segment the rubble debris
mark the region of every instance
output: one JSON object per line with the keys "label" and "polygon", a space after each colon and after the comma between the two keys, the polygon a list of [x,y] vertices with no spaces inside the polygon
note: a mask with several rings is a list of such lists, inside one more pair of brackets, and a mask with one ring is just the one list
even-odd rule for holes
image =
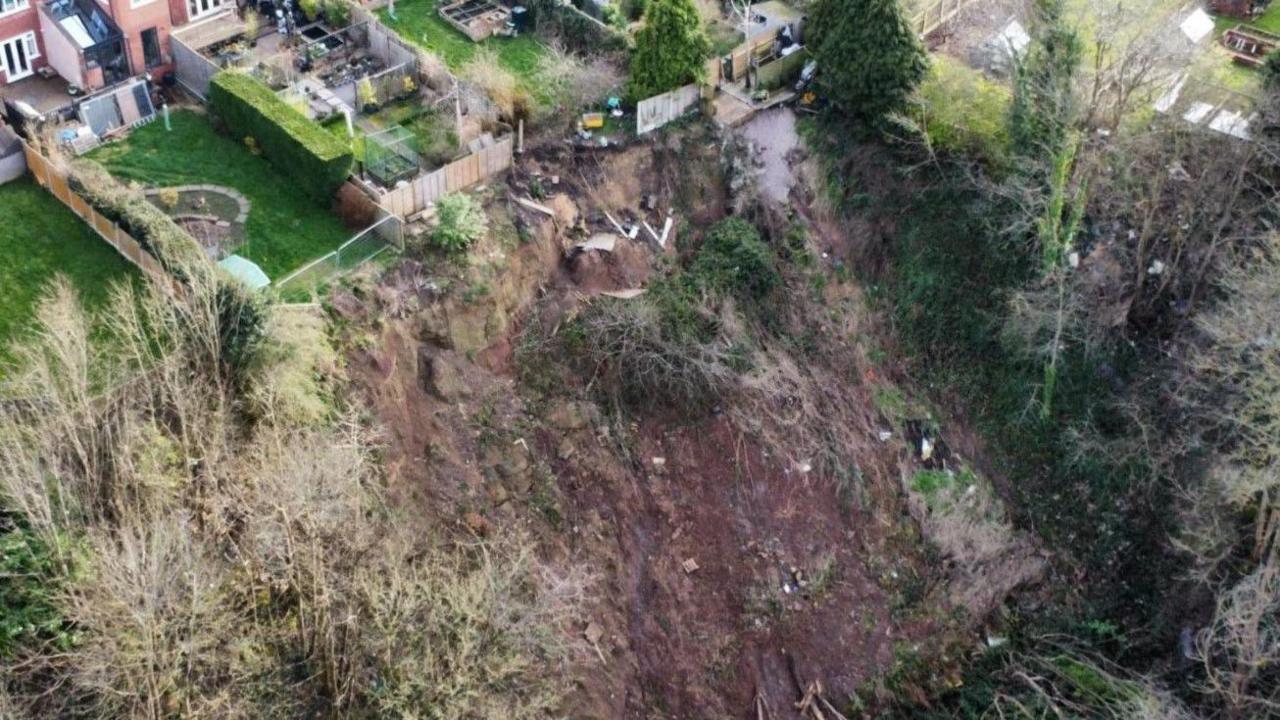
{"label": "rubble debris", "polygon": [[631,288],[614,291],[602,291],[597,294],[604,296],[619,299],[633,299],[645,294],[648,291],[644,288]]}
{"label": "rubble debris", "polygon": [[419,379],[423,389],[443,401],[452,402],[469,395],[470,389],[463,376],[462,372],[441,352],[424,343],[418,350]]}
{"label": "rubble debris", "polygon": [[616,239],[613,235],[605,234],[598,234],[591,237],[587,240],[573,245],[574,249],[578,251],[597,250],[605,252],[613,252],[616,244]]}
{"label": "rubble debris", "polygon": [[555,218],[556,214],[554,210],[546,206],[529,199],[519,197],[515,197],[514,200],[523,207],[541,213],[550,217]]}

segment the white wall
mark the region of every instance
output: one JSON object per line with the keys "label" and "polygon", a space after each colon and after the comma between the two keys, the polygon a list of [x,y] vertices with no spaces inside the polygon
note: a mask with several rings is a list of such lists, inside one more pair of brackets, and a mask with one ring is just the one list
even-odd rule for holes
{"label": "white wall", "polygon": [[57,24],[42,9],[38,12],[40,19],[40,26],[48,63],[67,81],[84,89],[86,85],[81,69],[81,59],[79,49]]}
{"label": "white wall", "polygon": [[0,159],[0,184],[3,184],[23,176],[27,170],[24,154],[20,151],[10,156]]}

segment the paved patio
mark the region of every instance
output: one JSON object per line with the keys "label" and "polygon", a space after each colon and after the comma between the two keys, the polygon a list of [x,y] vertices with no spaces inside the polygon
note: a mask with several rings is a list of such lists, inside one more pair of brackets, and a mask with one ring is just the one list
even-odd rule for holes
{"label": "paved patio", "polygon": [[68,93],[69,83],[60,77],[44,78],[37,74],[0,88],[0,96],[6,100],[25,102],[41,114],[48,114],[67,107],[76,99]]}

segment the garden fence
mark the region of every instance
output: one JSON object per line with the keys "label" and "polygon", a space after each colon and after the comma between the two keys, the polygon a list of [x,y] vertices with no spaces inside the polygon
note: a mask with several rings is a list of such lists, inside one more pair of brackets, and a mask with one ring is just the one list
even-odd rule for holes
{"label": "garden fence", "polygon": [[203,100],[207,98],[209,85],[213,77],[220,69],[217,65],[196,50],[186,44],[176,34],[170,37],[170,42],[175,65],[175,73],[178,83],[185,89]]}
{"label": "garden fence", "polygon": [[286,295],[296,292],[305,293],[334,277],[354,269],[392,248],[403,249],[402,221],[392,213],[380,208],[380,218],[371,226],[353,237],[331,252],[306,264],[273,284],[278,293]]}
{"label": "garden fence", "polygon": [[388,192],[379,199],[380,204],[394,214],[402,218],[408,218],[428,208],[443,196],[462,190],[510,168],[513,160],[513,138],[509,136],[430,173],[421,174],[407,183]]}
{"label": "garden fence", "polygon": [[367,35],[366,43],[370,53],[382,60],[388,68],[406,64],[408,73],[423,75],[434,88],[441,89],[450,85],[452,77],[442,60],[428,52],[403,40],[396,32],[386,27],[372,12],[372,8],[379,4],[375,3],[365,7],[354,6],[352,18],[353,24],[361,24]]}
{"label": "garden fence", "polygon": [[708,60],[706,67],[706,81],[709,85],[716,86],[723,82],[739,82],[745,80],[753,57],[758,54],[765,54],[772,49],[781,28],[774,28],[741,44],[725,55]]}
{"label": "garden fence", "polygon": [[701,96],[701,87],[697,84],[691,84],[642,101],[637,104],[637,134],[642,135],[657,129],[681,117],[696,108]]}
{"label": "garden fence", "polygon": [[974,0],[934,0],[911,18],[911,25],[920,38],[924,38],[935,32],[957,15]]}
{"label": "garden fence", "polygon": [[52,195],[69,208],[126,259],[145,273],[163,283],[173,281],[157,259],[152,255],[136,240],[116,224],[93,208],[83,197],[72,189],[66,175],[57,168],[51,161],[29,145],[24,143],[24,151],[28,168],[38,183]]}

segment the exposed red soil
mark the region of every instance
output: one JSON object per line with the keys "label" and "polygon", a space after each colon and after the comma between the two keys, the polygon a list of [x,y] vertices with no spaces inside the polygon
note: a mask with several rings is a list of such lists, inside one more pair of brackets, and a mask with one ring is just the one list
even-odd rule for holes
{"label": "exposed red soil", "polygon": [[[882,422],[869,399],[882,377],[865,364],[820,370],[778,370],[775,416],[756,418],[749,431],[733,408],[693,420],[646,415],[621,422],[584,400],[583,380],[569,377],[549,396],[528,395],[515,380],[514,328],[472,353],[445,349],[422,316],[457,312],[458,298],[442,298],[393,273],[375,293],[372,310],[349,298],[335,298],[334,308],[358,328],[372,327],[373,337],[349,352],[348,371],[360,396],[386,432],[386,462],[393,502],[412,502],[436,522],[496,532],[516,524],[533,529],[548,564],[583,566],[596,576],[595,600],[576,629],[591,648],[573,666],[577,687],[565,712],[575,718],[754,718],[757,694],[777,719],[794,717],[801,684],[818,679],[836,704],[893,664],[895,643],[925,641],[938,627],[927,613],[900,617],[899,574],[929,574],[899,483],[914,461],[899,437],[887,443],[875,439]],[[565,218],[530,217],[537,239],[517,248],[507,260],[509,272],[527,285],[524,297],[492,300],[534,310],[523,322],[554,325],[589,294],[644,284],[657,252],[642,241],[617,240],[621,250],[549,263],[548,242],[567,248]],[[662,154],[641,147],[636,153],[614,153],[577,181],[561,180],[558,191],[573,199],[588,225],[601,209],[638,214],[638,189],[663,186],[662,211],[675,203]],[[831,422],[849,461],[866,471],[851,492],[841,492],[833,475],[798,458],[799,433],[785,418],[803,416]],[[828,217],[807,212],[834,256],[852,260],[859,254]],[[613,162],[635,179],[632,190],[608,193],[585,186],[618,170]],[[856,338],[858,321],[847,317],[829,331]],[[539,172],[555,167],[544,158]]]}

